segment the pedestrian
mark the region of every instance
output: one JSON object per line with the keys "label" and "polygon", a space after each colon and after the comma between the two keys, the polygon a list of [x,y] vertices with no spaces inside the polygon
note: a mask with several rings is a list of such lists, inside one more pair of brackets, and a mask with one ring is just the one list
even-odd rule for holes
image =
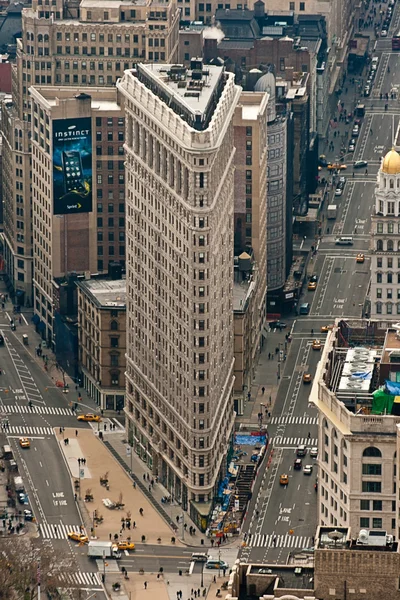
{"label": "pedestrian", "polygon": [[197,590],[194,590],[194,597],[196,600],[197,596]]}
{"label": "pedestrian", "polygon": [[265,392],[265,388],[263,385],[262,390],[262,394],[263,396]]}
{"label": "pedestrian", "polygon": [[147,581],[145,581],[144,584],[144,589],[147,590]]}
{"label": "pedestrian", "polygon": [[62,427],[59,428],[59,432],[61,435],[62,431]]}
{"label": "pedestrian", "polygon": [[151,492],[152,488],[150,483],[148,487],[149,492]]}
{"label": "pedestrian", "polygon": [[137,522],[133,521],[133,525],[132,523],[134,530],[136,527],[136,523]]}
{"label": "pedestrian", "polygon": [[78,436],[78,430],[76,430],[75,433],[76,436]]}
{"label": "pedestrian", "polygon": [[145,482],[146,478],[146,476],[144,473],[143,475],[143,479]]}
{"label": "pedestrian", "polygon": [[54,532],[56,536],[57,534],[57,525],[54,525]]}
{"label": "pedestrian", "polygon": [[137,482],[133,481],[133,488],[136,489],[136,483]]}
{"label": "pedestrian", "polygon": [[308,436],[307,436],[309,440],[311,438],[311,434],[312,433],[308,432]]}
{"label": "pedestrian", "polygon": [[140,508],[139,511],[140,515],[143,516],[143,508]]}

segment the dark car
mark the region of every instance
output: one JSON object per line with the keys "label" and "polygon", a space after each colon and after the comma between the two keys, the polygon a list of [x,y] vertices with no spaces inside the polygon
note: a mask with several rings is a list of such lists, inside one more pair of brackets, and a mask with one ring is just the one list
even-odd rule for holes
{"label": "dark car", "polygon": [[318,282],[318,275],[315,274],[311,276],[310,277],[309,281],[312,282]]}
{"label": "dark car", "polygon": [[324,168],[326,168],[328,164],[328,161],[325,159],[320,159],[322,158],[318,159],[318,165]]}
{"label": "dark car", "polygon": [[27,521],[32,521],[34,517],[32,511],[27,509],[26,509],[24,511],[24,519]]}
{"label": "dark car", "polygon": [[301,470],[302,468],[302,460],[300,459],[296,459],[294,462],[294,469],[297,470]]}
{"label": "dark car", "polygon": [[366,167],[368,166],[368,162],[365,160],[358,160],[360,161],[355,161],[353,167],[354,169]]}
{"label": "dark car", "polygon": [[269,327],[272,329],[281,329],[279,330],[286,328],[287,324],[285,322],[277,321],[273,321],[269,323]]}
{"label": "dark car", "polygon": [[21,492],[22,493],[18,493],[18,502],[21,504],[28,504],[28,498],[26,494]]}

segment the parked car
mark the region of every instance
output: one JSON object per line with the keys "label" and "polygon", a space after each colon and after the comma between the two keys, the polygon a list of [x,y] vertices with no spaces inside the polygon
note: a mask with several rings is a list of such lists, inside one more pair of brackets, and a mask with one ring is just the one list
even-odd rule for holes
{"label": "parked car", "polygon": [[343,193],[343,189],[342,189],[338,187],[339,188],[336,188],[335,192],[335,196],[340,197]]}
{"label": "parked car", "polygon": [[387,35],[387,30],[385,29],[384,28],[381,32],[380,36],[384,38],[387,37],[388,33]]}
{"label": "parked car", "polygon": [[311,465],[305,465],[303,468],[303,473],[306,475],[310,475],[312,474],[313,466]]}
{"label": "parked car", "polygon": [[33,521],[34,517],[34,516],[31,510],[25,508],[23,512],[25,521]]}
{"label": "parked car", "polygon": [[279,330],[286,328],[287,324],[285,322],[277,321],[271,321],[273,322],[269,322],[268,324],[271,329],[281,329]]}
{"label": "parked car", "polygon": [[313,458],[317,458],[318,454],[318,448],[316,447],[312,448],[311,447],[310,453],[310,457]]}

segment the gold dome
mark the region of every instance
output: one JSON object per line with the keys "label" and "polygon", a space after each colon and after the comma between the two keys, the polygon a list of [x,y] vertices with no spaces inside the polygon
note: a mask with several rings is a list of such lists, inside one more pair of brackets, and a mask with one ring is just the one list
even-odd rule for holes
{"label": "gold dome", "polygon": [[381,169],[383,173],[390,174],[400,174],[400,155],[392,148],[386,155],[383,160]]}

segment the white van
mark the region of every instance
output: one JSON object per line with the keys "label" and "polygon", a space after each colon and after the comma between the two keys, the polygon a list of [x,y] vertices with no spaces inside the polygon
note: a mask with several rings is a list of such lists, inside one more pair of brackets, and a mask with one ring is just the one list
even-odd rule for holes
{"label": "white van", "polygon": [[343,236],[335,239],[335,244],[338,245],[353,245],[353,238],[350,236]]}
{"label": "white van", "polygon": [[206,553],[201,553],[195,552],[197,553],[192,553],[191,557],[192,561],[199,562],[206,562],[211,559],[213,558]]}

